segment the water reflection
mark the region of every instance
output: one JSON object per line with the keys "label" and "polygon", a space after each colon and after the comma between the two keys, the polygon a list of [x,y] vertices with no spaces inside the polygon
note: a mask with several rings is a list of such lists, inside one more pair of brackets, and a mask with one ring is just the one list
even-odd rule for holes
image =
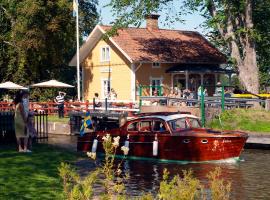
{"label": "water reflection", "polygon": [[162,179],[163,171],[166,167],[170,173],[171,177],[177,174],[182,175],[182,170],[187,170],[191,169],[195,177],[199,179],[204,183],[207,184],[207,174],[211,171],[215,170],[216,167],[221,167],[222,171],[223,178],[227,181],[231,181],[234,195],[233,195],[235,199],[246,199],[240,197],[235,189],[239,190],[243,190],[240,185],[238,186],[239,182],[243,182],[243,178],[241,170],[239,168],[240,163],[236,163],[232,164],[228,163],[224,163],[218,164],[219,163],[212,164],[208,163],[202,164],[188,164],[184,165],[163,163],[127,160],[124,164],[124,172],[130,174],[130,178],[127,183],[127,192],[131,195],[137,196],[138,194],[150,192],[155,193],[159,190],[159,184]]}
{"label": "water reflection", "polygon": [[155,194],[158,191],[160,182],[162,179],[163,170],[167,168],[171,176],[178,174],[182,174],[182,170],[192,170],[195,177],[199,179],[203,183],[207,184],[207,174],[219,166],[222,170],[222,177],[227,181],[231,181],[232,185],[232,199],[240,200],[253,199],[259,200],[260,199],[270,199],[270,190],[268,189],[270,182],[270,159],[269,161],[270,151],[264,150],[247,150],[243,152],[242,157],[246,161],[242,161],[234,163],[214,163],[192,164],[181,165],[181,164],[150,162],[151,161],[128,160],[124,161],[122,167],[124,173],[128,173],[130,177],[127,181],[126,188],[129,195],[136,196],[150,192]]}

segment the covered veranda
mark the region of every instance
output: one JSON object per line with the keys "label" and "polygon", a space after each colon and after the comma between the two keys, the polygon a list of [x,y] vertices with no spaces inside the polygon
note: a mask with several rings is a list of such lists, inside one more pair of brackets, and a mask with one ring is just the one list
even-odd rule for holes
{"label": "covered veranda", "polygon": [[235,73],[233,70],[223,69],[225,68],[220,67],[220,65],[210,64],[178,64],[174,66],[173,66],[166,70],[166,73],[169,73],[171,76],[171,88],[176,88],[184,90],[184,89],[188,89],[195,94],[197,93],[197,90],[200,85],[205,85],[207,89],[209,97],[213,95],[215,91],[215,87],[212,86],[215,86],[220,81],[221,75],[228,75],[229,82],[229,86],[230,85],[232,74]]}

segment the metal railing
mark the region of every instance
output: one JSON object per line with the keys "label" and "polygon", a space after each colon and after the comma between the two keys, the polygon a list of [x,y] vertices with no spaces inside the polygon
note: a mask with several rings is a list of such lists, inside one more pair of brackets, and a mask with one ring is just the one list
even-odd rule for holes
{"label": "metal railing", "polygon": [[16,141],[15,131],[14,126],[14,112],[0,112],[0,144],[15,143]]}
{"label": "metal railing", "polygon": [[[0,144],[15,143],[16,143],[16,139],[14,123],[14,112],[0,112]],[[34,126],[36,130],[37,134],[36,141],[45,140],[43,139],[47,140],[48,138],[48,114],[44,112],[40,113],[35,113],[34,116]]]}
{"label": "metal railing", "polygon": [[[222,112],[228,109],[237,108],[252,108],[254,105],[254,103],[258,103],[262,105],[265,104],[267,100],[260,98],[248,98],[226,97],[225,94],[225,89],[224,91],[225,86],[218,86],[221,88],[221,92],[220,96],[205,96],[204,91],[205,86],[201,86],[200,94],[199,98],[195,99],[196,98],[171,98],[171,97],[156,95],[158,96],[140,96],[140,111],[142,106],[163,106],[182,107],[186,106],[187,107],[192,107],[200,109],[202,125],[205,126],[206,116],[206,109],[211,108],[219,108],[221,113]],[[265,99],[268,95],[263,95]],[[139,94],[142,95],[142,92]],[[142,91],[142,89],[139,90]]]}
{"label": "metal railing", "polygon": [[36,139],[37,141],[46,139],[47,141],[48,137],[48,113],[47,113],[43,111],[44,112],[35,113],[34,117],[35,123],[35,128],[37,132],[37,136]]}

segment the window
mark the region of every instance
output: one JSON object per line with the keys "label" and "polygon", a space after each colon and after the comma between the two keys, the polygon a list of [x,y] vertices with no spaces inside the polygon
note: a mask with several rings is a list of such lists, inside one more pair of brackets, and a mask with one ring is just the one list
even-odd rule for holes
{"label": "window", "polygon": [[164,123],[160,122],[162,121],[155,121],[157,120],[153,121],[153,131],[163,132],[167,130],[166,129]]}
{"label": "window", "polygon": [[101,50],[101,62],[111,61],[110,60],[110,50],[109,46],[105,46],[107,47],[102,47]]}
{"label": "window", "polygon": [[102,89],[101,87],[102,94],[102,98],[104,98],[108,97],[108,95],[111,89],[111,80],[105,79],[103,79],[102,82]]}
{"label": "window", "polygon": [[152,68],[160,68],[160,63],[154,62],[152,64]]}
{"label": "window", "polygon": [[174,131],[177,130],[186,129],[187,127],[186,119],[184,118],[179,118],[179,119],[171,121],[170,120],[170,125],[173,131],[174,129]]}
{"label": "window", "polygon": [[162,84],[162,78],[151,78],[150,85],[152,86],[150,90],[151,97],[152,96],[154,96],[154,92],[159,90],[159,89]]}
{"label": "window", "polygon": [[131,132],[134,131],[138,131],[138,122],[134,122],[134,123],[129,124],[127,128],[127,131]]}
{"label": "window", "polygon": [[190,126],[193,128],[201,128],[201,126],[198,120],[199,119],[189,118],[188,119],[190,123]]}
{"label": "window", "polygon": [[150,132],[151,130],[151,121],[142,121],[140,124],[140,131],[146,132]]}

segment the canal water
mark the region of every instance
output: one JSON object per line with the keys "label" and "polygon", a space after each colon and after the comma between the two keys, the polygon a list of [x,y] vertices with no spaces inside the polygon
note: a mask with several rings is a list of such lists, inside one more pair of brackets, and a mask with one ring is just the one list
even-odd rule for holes
{"label": "canal water", "polygon": [[[129,195],[134,196],[138,196],[139,194],[151,192],[152,193],[156,193],[159,189],[159,184],[162,179],[163,170],[167,168],[171,175],[181,174],[183,170],[192,170],[195,177],[204,182],[207,180],[206,175],[211,171],[215,170],[216,167],[220,167],[222,171],[222,176],[226,181],[230,181],[232,184],[232,194],[231,199],[242,200],[247,200],[251,199],[253,200],[270,199],[270,150],[249,150],[251,149],[243,151],[240,162],[215,163],[193,164],[182,164],[162,163],[150,161],[127,160],[123,162],[123,171],[129,173],[130,177],[127,181],[126,188]],[[93,164],[88,164],[91,163],[87,161],[80,164],[81,172],[85,173],[89,170],[93,169]]]}

